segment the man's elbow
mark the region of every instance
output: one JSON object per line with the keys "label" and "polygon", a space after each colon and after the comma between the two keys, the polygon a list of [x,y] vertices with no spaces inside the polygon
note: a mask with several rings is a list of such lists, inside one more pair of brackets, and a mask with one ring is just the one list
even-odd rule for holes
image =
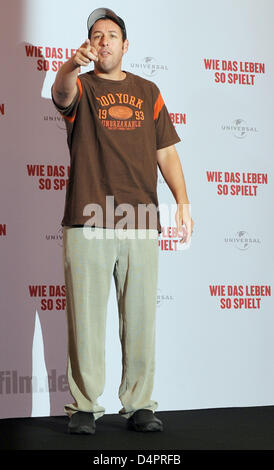
{"label": "man's elbow", "polygon": [[58,90],[58,89],[55,83],[54,83],[52,87],[52,95],[55,102],[58,106],[63,107],[68,107],[72,102],[77,92],[77,88],[74,89],[73,92],[68,93],[63,90]]}

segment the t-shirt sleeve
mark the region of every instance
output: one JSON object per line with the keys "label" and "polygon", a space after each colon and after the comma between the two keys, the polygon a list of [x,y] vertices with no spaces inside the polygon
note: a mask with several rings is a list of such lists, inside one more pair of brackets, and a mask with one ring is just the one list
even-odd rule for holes
{"label": "t-shirt sleeve", "polygon": [[163,99],[159,89],[155,85],[154,112],[154,118],[156,134],[156,144],[157,150],[170,146],[181,141],[180,137],[178,135],[172,122],[166,106]]}
{"label": "t-shirt sleeve", "polygon": [[79,103],[81,99],[83,91],[82,88],[82,84],[79,78],[78,76],[77,81],[77,92],[73,100],[70,105],[66,107],[62,107],[57,104],[54,99],[51,87],[51,92],[52,100],[55,106],[62,116],[67,122],[72,124],[74,122],[76,115]]}

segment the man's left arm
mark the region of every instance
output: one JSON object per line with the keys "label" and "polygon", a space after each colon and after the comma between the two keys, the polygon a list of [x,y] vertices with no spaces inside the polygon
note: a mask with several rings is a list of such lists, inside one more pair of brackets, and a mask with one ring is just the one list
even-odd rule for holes
{"label": "man's left arm", "polygon": [[[175,199],[177,204],[177,210],[175,216],[178,234],[181,238],[180,243],[184,242],[188,243],[192,234],[194,223],[190,214],[190,203],[187,194],[185,180],[179,156],[174,145],[157,150],[157,162],[161,172]],[[186,236],[183,235],[182,226],[185,223],[186,231]]]}

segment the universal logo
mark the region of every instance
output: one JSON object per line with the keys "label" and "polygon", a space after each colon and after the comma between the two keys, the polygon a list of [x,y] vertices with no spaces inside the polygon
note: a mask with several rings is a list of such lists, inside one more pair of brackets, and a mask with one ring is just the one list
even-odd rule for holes
{"label": "universal logo", "polygon": [[162,289],[158,289],[157,292],[157,308],[159,308],[164,305],[174,300],[174,297],[170,295],[165,294],[160,290]]}
{"label": "universal logo", "polygon": [[233,245],[238,249],[242,251],[244,251],[248,249],[252,246],[260,244],[261,242],[259,238],[252,237],[245,231],[239,231],[232,237],[226,237],[225,239],[225,243]]}
{"label": "universal logo", "polygon": [[252,126],[248,126],[246,122],[242,119],[235,119],[232,123],[231,125],[223,125],[221,126],[222,130],[229,132],[231,132],[236,138],[241,139],[245,138],[249,134],[258,132],[256,127]]}
{"label": "universal logo", "polygon": [[142,59],[142,62],[136,63],[131,63],[130,65],[131,69],[133,69],[139,71],[137,72],[142,71],[142,73],[148,77],[152,77],[156,76],[159,72],[163,71],[167,71],[168,69],[167,65],[163,65],[158,63],[158,62],[155,58],[151,57],[146,57]]}
{"label": "universal logo", "polygon": [[54,114],[56,115],[44,115],[44,121],[52,122],[56,123],[57,126],[60,130],[65,131],[66,131],[66,127],[64,118],[62,117],[58,111]]}
{"label": "universal logo", "polygon": [[46,234],[45,237],[47,241],[52,241],[56,242],[61,248],[63,245],[63,227],[58,227],[58,228],[55,234]]}

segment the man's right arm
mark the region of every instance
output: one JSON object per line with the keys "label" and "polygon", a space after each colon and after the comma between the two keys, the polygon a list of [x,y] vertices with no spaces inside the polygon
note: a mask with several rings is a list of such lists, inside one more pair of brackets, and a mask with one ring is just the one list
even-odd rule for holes
{"label": "man's right arm", "polygon": [[52,88],[52,92],[53,98],[56,104],[61,107],[68,107],[72,102],[77,93],[77,79],[79,72],[79,66],[87,66],[92,61],[97,61],[97,52],[95,48],[90,46],[90,40],[86,38],[86,40],[73,56],[66,62],[63,65],[59,70]]}

